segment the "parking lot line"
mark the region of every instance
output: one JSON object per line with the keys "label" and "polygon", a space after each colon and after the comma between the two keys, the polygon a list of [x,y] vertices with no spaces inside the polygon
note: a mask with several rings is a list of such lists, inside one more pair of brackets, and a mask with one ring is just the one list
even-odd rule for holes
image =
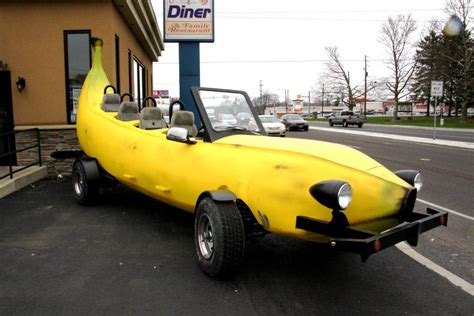
{"label": "parking lot line", "polygon": [[398,244],[397,243],[396,247],[405,254],[414,260],[431,270],[445,278],[454,285],[461,288],[464,291],[474,297],[474,285],[445,269],[417,252],[406,243],[402,242]]}
{"label": "parking lot line", "polygon": [[418,201],[429,206],[431,206],[456,215],[470,220],[473,221],[474,221],[474,217],[458,212],[441,206],[435,204],[421,199],[417,198],[417,202]]}

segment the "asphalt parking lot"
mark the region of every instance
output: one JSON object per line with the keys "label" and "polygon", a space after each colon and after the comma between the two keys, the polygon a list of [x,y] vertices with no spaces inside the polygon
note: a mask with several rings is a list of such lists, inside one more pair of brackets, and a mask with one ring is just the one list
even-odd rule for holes
{"label": "asphalt parking lot", "polygon": [[472,297],[392,248],[370,258],[364,265],[357,256],[345,253],[329,252],[315,244],[270,235],[247,247],[247,254],[242,268],[233,278],[226,280],[214,280],[203,274],[197,264],[194,245],[192,215],[177,210],[122,187],[105,192],[102,201],[93,207],[80,206],[72,199],[69,177],[61,181],[51,180],[42,181],[0,200],[0,314],[204,314],[327,314],[448,314],[469,315],[474,309]]}

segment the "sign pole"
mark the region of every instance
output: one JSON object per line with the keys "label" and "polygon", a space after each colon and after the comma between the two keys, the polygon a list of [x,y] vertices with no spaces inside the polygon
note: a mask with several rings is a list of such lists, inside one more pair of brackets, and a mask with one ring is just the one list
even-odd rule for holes
{"label": "sign pole", "polygon": [[[434,141],[436,138],[436,112],[438,97],[442,97],[443,95],[443,81],[431,81],[431,96],[434,96],[435,100],[434,111],[433,110],[434,115],[433,138]],[[429,113],[429,108],[428,106],[427,113]]]}
{"label": "sign pole", "polygon": [[438,97],[436,95],[435,98],[434,113],[433,117],[434,115],[434,119],[433,136],[433,140],[437,139],[436,138],[436,115],[437,101]]}
{"label": "sign pole", "polygon": [[200,59],[199,42],[214,42],[214,0],[186,1],[163,0],[163,26],[164,42],[179,42],[179,70],[180,98],[184,105],[186,110],[193,112],[196,126],[199,130],[202,124],[198,110],[191,92],[191,87],[200,87]]}
{"label": "sign pole", "polygon": [[196,126],[199,130],[201,122],[199,119],[200,116],[198,112],[197,107],[192,96],[190,88],[194,86],[196,87],[200,87],[200,51],[199,42],[179,42],[179,72],[180,94],[180,99],[184,104],[187,111],[193,111]]}

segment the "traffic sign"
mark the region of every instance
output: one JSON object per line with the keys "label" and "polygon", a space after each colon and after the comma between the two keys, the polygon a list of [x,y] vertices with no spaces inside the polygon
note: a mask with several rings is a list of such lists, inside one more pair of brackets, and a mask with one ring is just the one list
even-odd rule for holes
{"label": "traffic sign", "polygon": [[431,81],[431,96],[438,97],[442,97],[443,95],[443,81]]}

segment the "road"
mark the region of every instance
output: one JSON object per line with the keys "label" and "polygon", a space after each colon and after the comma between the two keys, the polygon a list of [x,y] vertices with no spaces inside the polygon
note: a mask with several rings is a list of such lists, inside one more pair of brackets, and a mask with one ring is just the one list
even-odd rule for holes
{"label": "road", "polygon": [[[0,200],[0,314],[220,314],[238,315],[335,314],[437,314],[472,315],[474,308],[473,297],[393,247],[373,256],[364,264],[357,255],[329,251],[312,243],[270,235],[247,247],[243,266],[234,277],[226,280],[214,280],[203,274],[197,264],[194,245],[192,216],[122,187],[104,192],[102,201],[93,207],[78,206],[71,197],[70,178],[42,181]],[[425,177],[425,186],[420,193],[420,198],[472,216],[472,196],[473,170],[472,151],[346,135],[311,130],[307,132],[292,132],[287,136],[327,140],[348,144],[372,156],[391,169],[412,168],[420,169]],[[473,221],[450,214],[448,228],[440,227],[422,236],[417,251],[469,282],[473,283]],[[423,208],[419,202],[417,210]]]}
{"label": "road", "polygon": [[[407,136],[430,138],[430,140],[433,136],[433,128],[428,128],[424,127],[420,128],[410,127],[386,126],[369,124],[365,124],[362,129],[357,128],[357,126],[351,126],[347,128],[367,132],[372,132],[388,134],[393,134]],[[436,130],[436,138],[439,139],[466,142],[474,142],[474,130],[448,129],[443,129],[438,127]],[[309,125],[320,127],[329,127],[328,122],[314,121]],[[338,129],[346,129],[339,125],[331,127]],[[438,120],[437,124],[439,124]]]}

